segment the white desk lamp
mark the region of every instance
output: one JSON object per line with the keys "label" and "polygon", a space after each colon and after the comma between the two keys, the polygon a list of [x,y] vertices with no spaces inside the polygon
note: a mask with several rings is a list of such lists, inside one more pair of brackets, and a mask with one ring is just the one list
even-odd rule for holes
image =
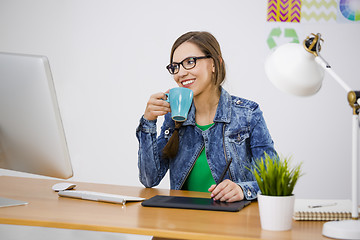
{"label": "white desk lamp", "polygon": [[358,209],[358,157],[359,135],[360,122],[359,121],[360,95],[360,91],[352,91],[350,87],[332,70],[330,65],[321,57],[319,53],[321,49],[320,42],[322,41],[320,33],[306,38],[302,45],[294,43],[289,43],[276,48],[269,56],[266,61],[265,66],[266,75],[277,88],[295,95],[304,96],[312,95],[320,90],[324,75],[324,71],[328,72],[348,93],[348,101],[353,111],[352,158],[352,220],[334,221],[323,224],[323,235],[328,237],[340,239],[360,239],[360,223]]}

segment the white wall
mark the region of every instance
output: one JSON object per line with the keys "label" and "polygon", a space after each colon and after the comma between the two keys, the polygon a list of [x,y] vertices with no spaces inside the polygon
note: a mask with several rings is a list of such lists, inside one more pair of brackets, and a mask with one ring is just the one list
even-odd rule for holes
{"label": "white wall", "polygon": [[[212,32],[220,42],[227,67],[227,80],[225,87],[230,93],[259,102],[279,153],[293,156],[294,163],[303,161],[305,174],[300,180],[295,190],[296,196],[304,198],[351,198],[351,111],[346,99],[346,92],[327,74],[322,88],[317,95],[303,98],[293,96],[280,92],[267,80],[263,68],[264,59],[269,52],[266,41],[271,29],[276,26],[296,29],[300,40],[312,33],[321,32],[325,41],[322,54],[332,65],[337,73],[354,89],[360,89],[360,46],[360,25],[343,23],[310,23],[306,24],[266,23],[266,1],[213,0],[181,1],[156,0],[152,1],[142,0],[123,1],[115,0],[0,0],[0,51],[46,55],[50,61],[75,174],[71,180],[139,186],[137,163],[138,144],[135,135],[135,130],[149,97],[153,93],[166,90],[176,85],[165,69],[173,41],[181,34],[190,30],[204,30]],[[170,183],[166,178],[159,187],[168,188]]]}

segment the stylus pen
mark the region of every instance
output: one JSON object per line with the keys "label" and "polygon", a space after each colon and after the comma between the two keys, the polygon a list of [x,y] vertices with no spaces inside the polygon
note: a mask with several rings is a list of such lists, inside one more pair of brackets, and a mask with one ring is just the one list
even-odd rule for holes
{"label": "stylus pen", "polygon": [[222,173],[222,174],[219,180],[216,185],[216,186],[223,181],[227,171],[228,171],[230,165],[232,161],[232,159],[231,157],[229,161],[228,161],[224,170]]}

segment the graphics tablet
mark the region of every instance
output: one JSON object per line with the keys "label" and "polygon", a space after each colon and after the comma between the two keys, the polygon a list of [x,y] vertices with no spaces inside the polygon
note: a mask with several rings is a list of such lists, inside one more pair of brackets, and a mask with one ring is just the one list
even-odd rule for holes
{"label": "graphics tablet", "polygon": [[192,209],[205,210],[222,211],[226,211],[235,212],[239,211],[250,203],[250,201],[244,200],[236,202],[229,203],[225,202],[214,201],[213,199],[209,198],[184,197],[174,196],[169,196],[157,195],[142,202],[142,206],[149,207],[158,207],[171,208]]}

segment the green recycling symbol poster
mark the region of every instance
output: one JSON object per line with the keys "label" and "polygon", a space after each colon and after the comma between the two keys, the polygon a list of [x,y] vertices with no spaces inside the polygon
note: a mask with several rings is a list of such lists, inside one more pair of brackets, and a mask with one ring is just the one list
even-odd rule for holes
{"label": "green recycling symbol poster", "polygon": [[269,48],[270,49],[271,49],[279,45],[286,43],[299,43],[298,35],[297,34],[295,30],[296,29],[289,28],[281,29],[280,27],[276,27],[271,30],[267,39],[267,44]]}

